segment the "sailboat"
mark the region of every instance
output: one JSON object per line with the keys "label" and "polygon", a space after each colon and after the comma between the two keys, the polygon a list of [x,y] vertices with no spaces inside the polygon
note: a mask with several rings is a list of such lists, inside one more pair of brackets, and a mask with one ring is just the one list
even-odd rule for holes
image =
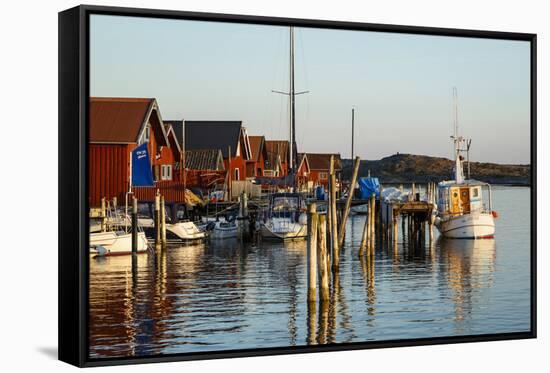
{"label": "sailboat", "polygon": [[[464,158],[461,153],[469,152],[471,141],[458,135],[457,92],[455,87],[453,91],[454,105],[454,133],[452,137],[454,145],[454,180],[443,181],[438,184],[437,214],[434,223],[443,236],[449,238],[472,239],[493,238],[495,233],[495,219],[498,215],[492,209],[491,186],[487,183],[471,179],[468,171],[468,179],[464,178],[463,166]],[[467,145],[466,150],[463,145]]]}
{"label": "sailboat", "polygon": [[272,92],[288,95],[290,107],[289,113],[290,131],[289,168],[289,175],[292,180],[293,192],[287,193],[275,193],[270,196],[266,219],[261,226],[261,233],[263,237],[268,239],[285,240],[305,239],[307,235],[307,217],[305,213],[305,203],[302,195],[296,192],[296,176],[295,178],[296,167],[297,151],[295,133],[295,96],[301,94],[308,93],[308,91],[299,92],[295,92],[294,79],[294,28],[290,26],[290,62],[289,67],[290,77],[289,81],[290,83],[289,92],[272,91]]}

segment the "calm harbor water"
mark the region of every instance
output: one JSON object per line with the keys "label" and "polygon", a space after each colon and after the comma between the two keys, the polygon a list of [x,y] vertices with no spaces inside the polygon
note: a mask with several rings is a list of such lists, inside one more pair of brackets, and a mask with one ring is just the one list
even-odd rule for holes
{"label": "calm harbor water", "polygon": [[138,255],[136,277],[132,276],[132,256],[90,259],[90,356],[96,358],[303,345],[318,343],[335,343],[528,331],[530,326],[530,189],[521,187],[493,187],[493,206],[499,215],[495,240],[437,240],[431,245],[413,249],[399,241],[397,249],[377,247],[373,261],[358,258],[357,253],[364,221],[364,216],[351,216],[341,261],[340,274],[332,292],[332,300],[328,306],[309,313],[307,302],[306,241],[283,245],[263,242],[259,247],[241,246],[234,241],[169,249],[155,261],[154,255]]}

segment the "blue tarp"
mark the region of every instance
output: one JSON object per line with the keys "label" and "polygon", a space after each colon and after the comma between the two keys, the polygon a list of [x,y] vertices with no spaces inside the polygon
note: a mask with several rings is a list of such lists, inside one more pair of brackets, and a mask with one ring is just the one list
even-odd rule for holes
{"label": "blue tarp", "polygon": [[378,178],[370,177],[361,177],[358,181],[360,192],[360,199],[366,199],[370,197],[374,192],[377,198],[380,196],[380,186]]}
{"label": "blue tarp", "polygon": [[316,189],[316,193],[315,193],[317,201],[318,200],[325,200],[325,191],[323,186],[318,186]]}
{"label": "blue tarp", "polygon": [[154,185],[150,159],[147,148],[148,143],[144,143],[133,150],[131,155],[132,185],[136,187],[142,186],[149,187],[155,186]]}

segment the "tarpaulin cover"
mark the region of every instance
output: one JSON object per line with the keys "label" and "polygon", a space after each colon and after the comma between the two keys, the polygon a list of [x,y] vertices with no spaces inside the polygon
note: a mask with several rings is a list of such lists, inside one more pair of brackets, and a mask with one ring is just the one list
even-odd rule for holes
{"label": "tarpaulin cover", "polygon": [[150,159],[147,148],[148,143],[144,143],[132,151],[131,157],[132,165],[131,163],[132,171],[132,186],[139,187],[150,187],[154,186],[154,184],[152,172]]}
{"label": "tarpaulin cover", "polygon": [[378,178],[368,177],[361,177],[358,181],[360,192],[360,199],[368,199],[374,192],[377,198],[380,196],[380,186]]}
{"label": "tarpaulin cover", "polygon": [[316,189],[316,199],[319,200],[324,200],[325,198],[325,191],[323,186],[318,186]]}

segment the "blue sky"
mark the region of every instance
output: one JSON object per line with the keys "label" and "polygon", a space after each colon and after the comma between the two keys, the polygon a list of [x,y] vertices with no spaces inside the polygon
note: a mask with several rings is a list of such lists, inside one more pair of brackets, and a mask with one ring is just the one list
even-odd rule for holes
{"label": "blue sky", "polygon": [[[297,96],[296,111],[297,141],[300,152],[339,152],[345,157],[350,157],[351,123],[351,107],[356,109],[355,153],[363,159],[377,159],[398,152],[450,157],[453,116],[452,87],[457,86],[459,99],[459,133],[472,139],[471,160],[504,163],[530,163],[530,51],[528,42],[319,29],[296,28],[295,32],[296,56],[296,90],[310,90],[309,94]],[[288,27],[158,19],[92,15],[90,28],[91,96],[156,97],[164,119],[213,120],[242,120],[250,135],[266,135],[268,139],[288,139],[288,98],[270,90],[288,90]]]}

